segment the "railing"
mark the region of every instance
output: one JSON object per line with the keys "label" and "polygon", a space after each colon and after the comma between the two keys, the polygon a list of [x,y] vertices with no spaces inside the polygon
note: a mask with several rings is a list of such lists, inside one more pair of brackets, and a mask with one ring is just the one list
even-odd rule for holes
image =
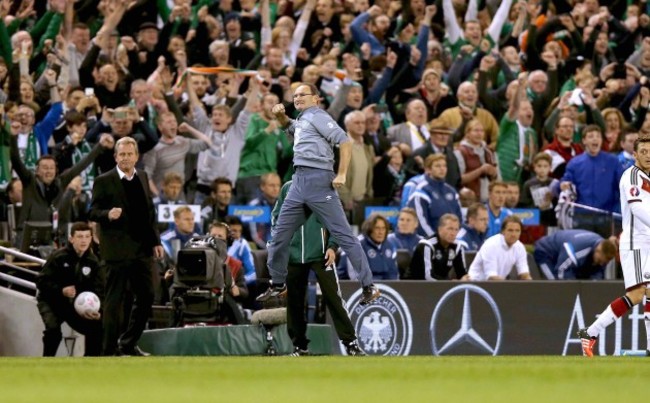
{"label": "railing", "polygon": [[15,249],[0,246],[0,252],[11,255],[15,257],[19,258],[25,261],[36,263],[37,263],[43,266],[46,261],[43,259],[27,254],[26,254]]}
{"label": "railing", "polygon": [[36,291],[36,286],[34,282],[32,282],[16,277],[7,274],[1,273],[0,274],[0,280],[3,280],[8,282],[31,290]]}
{"label": "railing", "polygon": [[[27,262],[36,263],[42,266],[45,262],[45,260],[24,253],[17,250],[0,246],[0,252],[5,253],[5,260],[0,261],[0,265],[35,277],[39,272],[11,263],[6,260],[6,256],[9,255]],[[36,286],[34,282],[5,273],[0,273],[0,279],[9,283],[15,285],[31,290],[36,291]]]}

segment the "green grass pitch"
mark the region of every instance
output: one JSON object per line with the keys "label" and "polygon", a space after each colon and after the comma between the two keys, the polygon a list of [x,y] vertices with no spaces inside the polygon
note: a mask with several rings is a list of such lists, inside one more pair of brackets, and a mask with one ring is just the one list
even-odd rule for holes
{"label": "green grass pitch", "polygon": [[327,357],[189,357],[41,358],[0,358],[0,402],[126,402],[149,403],[172,402],[182,403],[205,402],[353,402],[357,403],[374,402],[554,402],[618,402],[643,392],[650,372],[647,360],[633,357],[605,357],[590,359],[578,357],[352,357],[331,356]]}

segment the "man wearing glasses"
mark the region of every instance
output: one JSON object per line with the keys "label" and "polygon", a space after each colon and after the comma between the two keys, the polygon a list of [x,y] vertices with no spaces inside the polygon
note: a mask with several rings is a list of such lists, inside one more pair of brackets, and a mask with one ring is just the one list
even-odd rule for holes
{"label": "man wearing glasses", "polygon": [[[372,282],[372,275],[365,255],[358,239],[354,236],[348,223],[336,190],[344,186],[352,151],[352,144],[346,133],[327,112],[318,107],[320,98],[318,89],[313,84],[301,84],[296,88],[293,96],[294,106],[300,113],[296,120],[288,119],[283,103],[275,105],[271,110],[285,132],[294,137],[294,167],[293,184],[283,203],[278,220],[274,225],[268,247],[268,265],[272,280],[270,288],[256,299],[262,303],[287,292],[285,283],[289,253],[289,244],[294,233],[306,220],[310,211],[315,214],[345,252],[357,273],[363,287],[361,304],[365,305],[379,297],[380,292]],[[333,172],[334,159],[333,144],[340,146],[340,161],[337,174]]]}

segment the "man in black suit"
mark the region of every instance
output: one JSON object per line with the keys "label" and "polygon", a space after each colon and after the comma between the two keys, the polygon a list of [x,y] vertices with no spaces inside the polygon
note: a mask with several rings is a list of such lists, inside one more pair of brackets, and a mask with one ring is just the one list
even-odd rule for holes
{"label": "man in black suit", "polygon": [[444,154],[446,158],[447,168],[447,173],[445,178],[445,182],[457,190],[461,188],[461,177],[458,162],[453,152],[454,136],[454,131],[446,126],[438,123],[434,120],[429,128],[430,134],[429,140],[422,146],[414,150],[410,158],[406,163],[407,177],[411,177],[424,172],[424,161],[426,157],[432,154]]}
{"label": "man in black suit", "polygon": [[[152,275],[152,256],[158,259],[164,257],[156,222],[155,211],[149,189],[147,174],[142,170],[135,171],[135,164],[138,159],[138,150],[136,141],[130,137],[123,137],[116,142],[114,154],[117,166],[108,172],[97,177],[94,184],[90,215],[90,220],[100,223],[100,253],[107,266],[107,274],[104,310],[104,330],[103,351],[104,355],[149,355],[138,348],[137,343],[145,327],[150,314],[154,295]],[[133,295],[134,299],[128,324],[123,333],[118,334],[123,329],[121,316],[123,299],[128,288]]]}

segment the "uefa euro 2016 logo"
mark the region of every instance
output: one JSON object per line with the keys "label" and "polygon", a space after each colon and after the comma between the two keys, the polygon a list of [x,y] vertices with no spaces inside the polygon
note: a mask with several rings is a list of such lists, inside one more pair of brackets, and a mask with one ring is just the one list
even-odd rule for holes
{"label": "uefa euro 2016 logo", "polygon": [[[408,306],[399,293],[387,285],[376,284],[382,295],[371,304],[363,306],[359,304],[361,297],[361,290],[357,290],[349,299],[346,305],[357,334],[359,345],[364,352],[369,355],[408,355],[411,349],[413,336],[412,318]],[[342,354],[346,354],[342,345],[341,346]]]}

